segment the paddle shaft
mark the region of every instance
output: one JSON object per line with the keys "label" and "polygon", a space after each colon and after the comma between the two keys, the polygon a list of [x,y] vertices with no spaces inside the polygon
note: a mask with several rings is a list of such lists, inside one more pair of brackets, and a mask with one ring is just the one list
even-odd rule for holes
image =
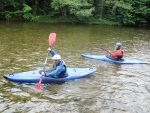
{"label": "paddle shaft", "polygon": [[[36,87],[36,91],[37,93],[40,89],[40,87],[42,80],[42,76],[41,76],[39,81]],[[47,53],[44,65],[43,72],[45,69],[45,65],[46,65],[49,53],[49,50],[48,53]]]}
{"label": "paddle shaft", "polygon": [[[51,33],[49,36],[49,40],[48,38],[49,43],[49,47],[51,47],[53,44],[56,38],[56,33]],[[48,50],[48,53],[47,53],[44,65],[44,69],[42,70],[45,70],[45,66],[47,62],[49,52]]]}
{"label": "paddle shaft", "polygon": [[105,51],[109,53],[110,53],[107,49],[103,48],[100,49],[104,51]]}
{"label": "paddle shaft", "polygon": [[49,51],[46,56],[46,57],[43,70],[45,70],[45,66],[47,63],[47,58],[48,60]]}
{"label": "paddle shaft", "polygon": [[111,53],[107,50],[104,50],[109,53]]}
{"label": "paddle shaft", "polygon": [[[53,44],[56,38],[56,33],[51,33],[49,36],[49,41],[48,39],[49,43],[50,48]],[[42,82],[42,76],[41,76],[39,81],[36,87],[36,91],[37,93],[40,89],[40,86]],[[45,66],[47,62],[49,52],[48,50],[48,53],[47,53],[44,65],[44,69],[42,70],[45,70]]]}

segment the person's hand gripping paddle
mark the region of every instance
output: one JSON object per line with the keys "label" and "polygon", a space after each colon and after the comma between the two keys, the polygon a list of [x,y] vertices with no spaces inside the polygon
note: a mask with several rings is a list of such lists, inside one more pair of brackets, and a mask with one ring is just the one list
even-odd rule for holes
{"label": "person's hand gripping paddle", "polygon": [[[49,43],[50,48],[51,47],[55,41],[56,39],[56,33],[50,33],[48,41]],[[41,76],[39,81],[36,86],[36,91],[37,93],[40,89],[41,84],[42,80],[42,76]],[[42,70],[45,70],[45,66],[47,62],[49,51],[46,56],[45,62],[44,65],[44,69]]]}

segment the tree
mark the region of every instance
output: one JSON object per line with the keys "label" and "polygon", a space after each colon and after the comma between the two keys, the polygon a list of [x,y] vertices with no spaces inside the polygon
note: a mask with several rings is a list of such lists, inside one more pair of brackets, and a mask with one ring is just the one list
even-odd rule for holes
{"label": "tree", "polygon": [[150,13],[148,12],[150,12],[150,8],[147,7],[146,4],[148,0],[133,0],[132,5],[133,9],[131,11],[132,16],[133,14],[133,18],[132,18],[135,22],[136,25],[141,24],[146,24],[147,22],[147,18]]}
{"label": "tree", "polygon": [[58,18],[58,22],[63,17],[64,22],[78,22],[83,23],[92,21],[93,23],[97,23],[101,22],[98,20],[102,20],[105,23],[110,22],[125,25],[133,25],[146,24],[150,24],[150,0],[1,0],[0,5],[0,19],[13,20],[35,20],[35,21],[39,19],[38,17],[44,18],[47,17],[47,19],[52,18],[50,17]]}
{"label": "tree", "polygon": [[52,4],[51,2],[52,9],[53,7],[55,11],[57,11],[61,12],[61,16],[63,17],[72,16],[79,19],[80,20],[84,21],[86,19],[91,16],[92,16],[92,11],[94,10],[94,6],[93,8],[90,0],[53,0]]}

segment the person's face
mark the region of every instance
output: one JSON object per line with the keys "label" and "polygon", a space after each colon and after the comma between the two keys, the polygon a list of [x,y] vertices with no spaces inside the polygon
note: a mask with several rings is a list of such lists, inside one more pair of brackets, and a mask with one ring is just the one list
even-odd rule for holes
{"label": "person's face", "polygon": [[116,46],[116,50],[119,49],[119,46]]}
{"label": "person's face", "polygon": [[60,60],[54,60],[54,64],[58,65],[56,64],[58,64]]}

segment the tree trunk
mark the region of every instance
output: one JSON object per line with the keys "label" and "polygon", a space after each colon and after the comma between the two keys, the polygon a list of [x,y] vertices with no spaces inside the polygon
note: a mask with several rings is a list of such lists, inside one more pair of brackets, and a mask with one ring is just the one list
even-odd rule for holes
{"label": "tree trunk", "polygon": [[62,9],[62,17],[66,17],[67,15],[67,6],[64,6]]}
{"label": "tree trunk", "polygon": [[38,1],[39,0],[34,0],[32,3],[33,10],[33,14],[36,15],[37,13]]}

